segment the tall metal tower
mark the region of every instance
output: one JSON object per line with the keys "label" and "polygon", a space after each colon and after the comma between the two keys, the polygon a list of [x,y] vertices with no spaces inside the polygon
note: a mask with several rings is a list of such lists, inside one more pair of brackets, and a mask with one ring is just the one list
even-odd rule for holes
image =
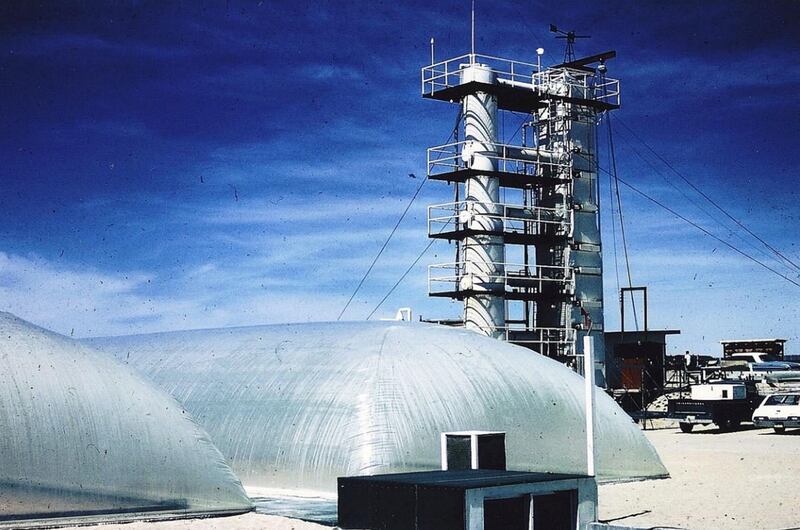
{"label": "tall metal tower", "polygon": [[[456,261],[429,266],[429,295],[464,300],[463,324],[468,328],[527,347],[575,366],[582,373],[582,337],[588,333],[595,337],[596,374],[600,385],[604,380],[602,265],[599,223],[598,169],[595,131],[600,114],[619,107],[619,81],[605,77],[605,61],[615,56],[613,51],[544,68],[540,66],[541,51],[535,64],[472,53],[422,67],[422,97],[459,104],[463,121],[455,142],[427,149],[428,178],[454,184],[454,202],[428,207],[428,236],[456,242]],[[521,142],[513,145],[500,142],[499,112],[512,113],[520,125]],[[516,140],[517,132],[508,141]]]}

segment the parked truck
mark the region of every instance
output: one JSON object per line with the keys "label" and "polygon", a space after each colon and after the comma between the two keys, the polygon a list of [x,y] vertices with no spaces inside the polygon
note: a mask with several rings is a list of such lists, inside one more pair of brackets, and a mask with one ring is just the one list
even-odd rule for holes
{"label": "parked truck", "polygon": [[750,421],[753,413],[760,401],[754,387],[750,389],[748,383],[737,381],[725,381],[715,383],[692,385],[690,389],[690,398],[669,399],[667,409],[667,418],[678,420],[681,431],[685,433],[691,432],[695,425],[702,425],[715,424],[722,430],[736,430],[742,422]]}

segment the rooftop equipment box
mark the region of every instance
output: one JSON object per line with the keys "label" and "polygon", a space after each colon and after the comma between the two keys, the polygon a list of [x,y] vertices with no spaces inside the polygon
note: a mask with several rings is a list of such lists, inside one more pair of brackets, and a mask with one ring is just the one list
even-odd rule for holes
{"label": "rooftop equipment box", "polygon": [[705,384],[701,385],[695,385],[691,387],[691,399],[700,401],[717,400],[742,400],[746,399],[746,387],[742,384]]}
{"label": "rooftop equipment box", "polygon": [[441,454],[442,470],[454,470],[485,469],[506,470],[505,437],[505,432],[483,431],[461,431],[455,432],[441,433]]}
{"label": "rooftop equipment box", "polygon": [[493,470],[453,470],[338,478],[338,526],[344,529],[399,530],[563,530],[588,529],[590,523],[596,520],[597,490],[594,478],[587,476]]}

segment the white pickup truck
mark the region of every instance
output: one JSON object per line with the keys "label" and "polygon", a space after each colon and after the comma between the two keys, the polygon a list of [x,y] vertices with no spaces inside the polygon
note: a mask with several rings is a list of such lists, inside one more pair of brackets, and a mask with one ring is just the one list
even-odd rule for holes
{"label": "white pickup truck", "polygon": [[695,425],[706,425],[714,423],[723,431],[737,430],[742,422],[750,420],[752,413],[758,402],[748,393],[746,384],[742,381],[727,381],[707,384],[691,385],[691,398],[668,399],[666,418],[677,420],[681,431],[685,433],[690,433]]}
{"label": "white pickup truck", "polygon": [[761,404],[753,413],[753,423],[758,427],[772,427],[776,433],[784,433],[786,428],[800,428],[800,393],[782,393],[771,395],[765,398]]}

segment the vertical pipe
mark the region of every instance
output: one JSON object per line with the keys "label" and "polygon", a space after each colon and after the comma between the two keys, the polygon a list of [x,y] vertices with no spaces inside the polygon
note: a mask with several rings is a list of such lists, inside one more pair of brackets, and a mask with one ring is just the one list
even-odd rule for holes
{"label": "vertical pipe", "polygon": [[644,329],[645,333],[647,333],[649,329],[648,324],[648,309],[647,288],[645,287],[643,288],[644,302]]}
{"label": "vertical pipe", "polygon": [[583,340],[584,366],[585,392],[586,441],[587,457],[587,476],[595,477],[595,460],[594,437],[595,410],[594,353],[594,337],[591,336],[589,331]]}
{"label": "vertical pipe", "polygon": [[472,433],[470,436],[470,441],[471,463],[471,469],[479,469],[478,446],[478,439],[476,434]]}
{"label": "vertical pipe", "polygon": [[[464,318],[466,327],[497,338],[502,338],[505,334],[504,270],[505,252],[499,203],[500,193],[499,179],[493,175],[497,168],[497,99],[492,93],[476,92],[463,97],[464,135],[464,146],[462,156],[466,167],[474,171],[465,181],[464,200],[469,211],[473,214],[466,224],[478,233],[464,238],[461,251],[466,271],[460,288],[470,293],[464,298]],[[462,71],[462,82],[477,81],[488,84],[495,83],[495,73],[486,66],[478,64],[469,66]]]}
{"label": "vertical pipe", "polygon": [[440,448],[441,468],[444,472],[448,470],[447,441],[447,437],[445,433],[440,433]]}
{"label": "vertical pipe", "polygon": [[534,495],[530,493],[529,498],[529,517],[528,530],[536,530],[534,527]]}
{"label": "vertical pipe", "polygon": [[[531,325],[531,301],[524,301],[524,310],[523,314],[525,322],[525,329],[527,330]],[[528,244],[526,243],[523,247],[523,263],[526,267],[526,274],[529,274],[528,266],[530,257]],[[527,122],[522,124],[521,133],[522,147],[527,147]],[[528,189],[523,189],[523,206],[527,207],[529,203],[528,198]],[[523,225],[523,232],[526,236],[529,232],[529,226],[527,220]],[[523,162],[523,173],[527,174],[528,163]]]}

